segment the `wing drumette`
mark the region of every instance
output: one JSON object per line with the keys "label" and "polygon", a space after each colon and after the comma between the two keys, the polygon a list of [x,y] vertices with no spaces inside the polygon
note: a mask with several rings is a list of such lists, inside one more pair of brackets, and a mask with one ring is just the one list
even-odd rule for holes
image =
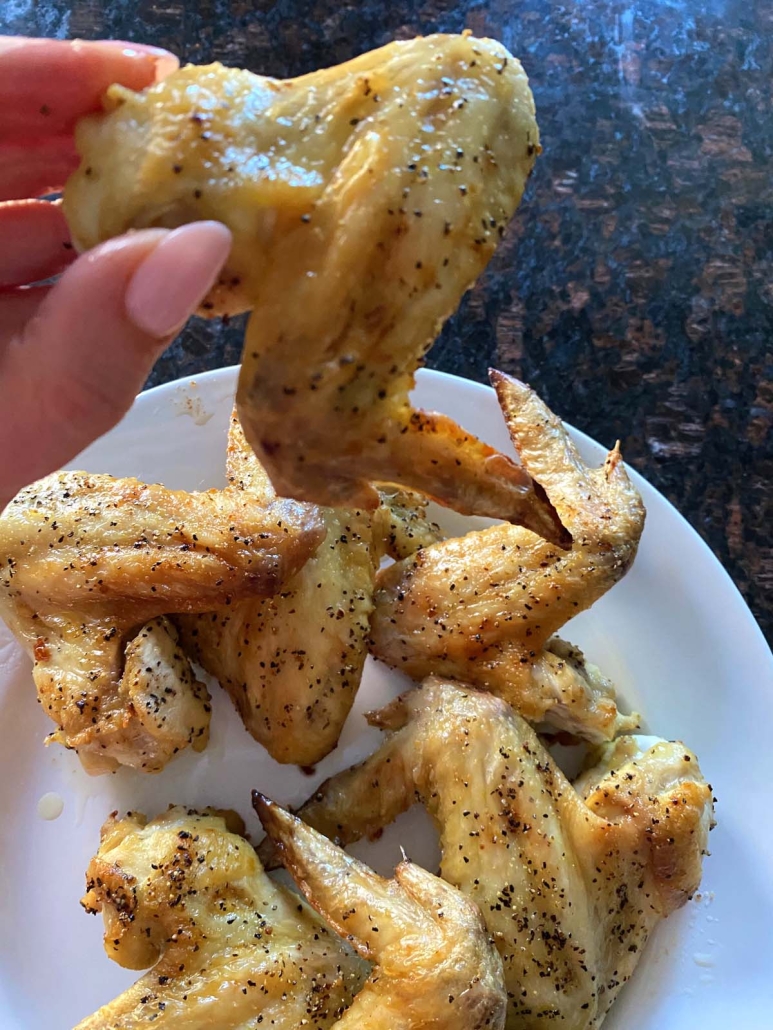
{"label": "wing drumette", "polygon": [[88,912],[103,911],[107,956],[128,969],[150,969],[129,989],[80,1023],[75,1030],[137,1030],[158,1026],[166,1030],[216,1027],[220,1030],[244,1030],[261,1025],[280,1030],[323,1030],[334,1025],[367,976],[365,965],[291,892],[265,875],[253,847],[242,837],[244,827],[236,814],[208,811],[200,813],[175,807],[148,823],[143,815],[113,816],[103,825],[100,847],[87,872],[87,892],[81,903]]}
{"label": "wing drumette", "polygon": [[76,750],[86,770],[93,773],[111,771],[121,764],[158,772],[176,752],[189,744],[199,751],[207,742],[210,708],[206,688],[196,680],[177,643],[177,631],[164,616],[170,613],[205,611],[248,597],[269,595],[281,589],[320,543],[322,526],[311,508],[287,500],[262,508],[246,503],[243,495],[234,490],[190,494],[105,475],[66,471],[46,478],[21,491],[0,516],[0,551],[5,558],[0,574],[0,613],[34,661],[33,675],[41,705],[59,727],[49,738]]}

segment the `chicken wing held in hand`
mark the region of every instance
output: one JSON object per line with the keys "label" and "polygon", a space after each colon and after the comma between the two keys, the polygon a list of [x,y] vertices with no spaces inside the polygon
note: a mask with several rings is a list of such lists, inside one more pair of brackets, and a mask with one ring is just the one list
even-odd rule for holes
{"label": "chicken wing held in hand", "polygon": [[[367,639],[380,544],[371,513],[341,508],[318,508],[317,513],[326,535],[316,552],[276,595],[239,601],[212,613],[176,618],[186,651],[227,689],[248,730],[277,761],[311,767],[335,747],[357,691],[367,653]],[[227,475],[231,489],[243,492],[244,502],[262,506],[276,501],[271,482],[244,438],[237,416],[233,414],[229,431]]]}
{"label": "chicken wing held in hand", "polygon": [[336,1024],[367,975],[366,966],[290,891],[265,875],[253,847],[240,835],[245,827],[234,813],[194,812],[177,807],[148,822],[143,815],[113,816],[102,827],[101,844],[87,871],[87,892],[81,903],[88,912],[102,911],[105,922],[105,949],[109,957],[127,969],[151,969],[129,989],[79,1024],[76,1030],[134,1030],[158,1026],[173,1030],[243,1030],[261,1025],[279,1030],[323,1030]]}
{"label": "chicken wing held in hand", "polygon": [[497,42],[468,36],[437,35],[392,44],[332,68],[283,82],[216,65],[183,68],[141,94],[114,85],[106,98],[106,113],[83,120],[76,133],[82,164],[66,185],[64,205],[74,240],[83,249],[135,227],[178,225],[206,217],[228,224],[235,241],[225,274],[204,306],[210,314],[252,308],[237,396],[240,419],[278,494],[324,505],[374,510],[378,502],[373,480],[410,487],[462,512],[502,518],[526,526],[562,547],[570,540],[544,493],[523,469],[443,416],[414,410],[409,401],[415,370],[443,324],[485,267],[516,208],[540,147],[532,95],[522,65]]}
{"label": "chicken wing held in hand", "polygon": [[264,508],[251,505],[235,490],[191,494],[104,475],[67,471],[46,478],[21,491],[0,516],[0,550],[5,559],[0,575],[0,614],[33,659],[33,676],[41,704],[59,728],[48,738],[76,750],[87,772],[101,773],[126,765],[155,773],[187,744],[199,750],[207,743],[210,710],[206,687],[197,681],[178,645],[177,631],[165,616],[171,613],[206,611],[249,597],[269,595],[281,589],[319,545],[322,529],[314,510],[294,502],[277,502]]}
{"label": "chicken wing held in hand", "polygon": [[513,1030],[537,1030],[555,1024],[570,1030],[596,1030],[624,984],[630,978],[654,925],[684,904],[698,888],[712,815],[712,797],[694,755],[678,742],[641,743],[631,736],[603,746],[600,764],[571,786],[526,721],[504,702],[488,693],[432,678],[373,715],[370,721],[388,731],[384,744],[364,762],[329,779],[298,813],[304,821],[343,845],[378,832],[419,799],[427,808],[441,833],[441,876],[477,903],[502,957],[509,1000],[507,1026]]}
{"label": "chicken wing held in hand", "polygon": [[505,1026],[506,999],[501,960],[486,931],[479,909],[456,889],[405,859],[397,868],[393,880],[386,881],[363,864],[344,853],[330,841],[255,791],[252,801],[283,862],[310,903],[331,926],[376,966],[370,978],[335,1028],[339,1030],[500,1030]]}
{"label": "chicken wing held in hand", "polygon": [[592,470],[581,458],[560,421],[527,386],[499,372],[491,373],[514,445],[526,469],[544,487],[573,538],[571,550],[562,551],[520,526],[498,525],[429,546],[380,572],[371,625],[371,651],[377,658],[419,680],[433,674],[447,676],[485,688],[504,698],[531,722],[544,722],[596,742],[637,727],[637,716],[623,716],[617,709],[612,685],[573,648],[553,636],[572,617],[587,608],[624,576],[635,558],[644,523],[644,509],[639,494],[628,478],[618,447],[611,452],[602,468]]}

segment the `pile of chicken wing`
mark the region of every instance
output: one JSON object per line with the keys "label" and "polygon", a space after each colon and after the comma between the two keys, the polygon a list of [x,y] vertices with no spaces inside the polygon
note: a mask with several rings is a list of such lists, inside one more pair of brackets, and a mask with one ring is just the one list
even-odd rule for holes
{"label": "pile of chicken wing", "polygon": [[[0,613],[31,656],[37,697],[56,727],[47,739],[75,751],[87,772],[160,771],[180,750],[206,748],[212,711],[207,675],[227,692],[250,734],[278,761],[310,768],[336,747],[369,656],[411,677],[416,685],[367,719],[385,735],[369,758],[322,783],[295,816],[256,790],[252,803],[267,836],[256,852],[236,814],[172,807],[162,816],[110,816],[88,873],[84,909],[104,913],[106,954],[125,967],[146,971],[133,987],[80,1023],[77,1030],[305,1028],[312,1030],[521,1030],[598,1028],[634,969],[655,926],[696,892],[713,817],[712,791],[684,743],[637,735],[639,717],[620,710],[611,681],[559,632],[627,574],[644,529],[644,508],[616,446],[599,469],[587,466],[560,421],[527,386],[498,371],[490,374],[516,457],[500,454],[443,416],[414,410],[407,397],[423,353],[488,259],[519,201],[540,145],[524,69],[500,44],[466,35],[397,42],[339,67],[283,82],[220,67],[184,68],[140,95],[114,86],[100,114],[79,127],[82,166],[67,188],[65,203],[75,240],[86,247],[130,228],[216,217],[232,227],[234,250],[204,313],[253,309],[228,441],[225,489],[192,494],[90,472],[60,472],[23,490],[0,515]],[[424,805],[438,829],[442,857],[438,876],[404,860],[387,881],[344,851],[350,843],[372,838],[414,803]],[[430,501],[501,521],[449,539],[431,519]],[[556,736],[585,750],[585,770],[571,781],[548,749]],[[301,894],[269,875],[283,864]]]}

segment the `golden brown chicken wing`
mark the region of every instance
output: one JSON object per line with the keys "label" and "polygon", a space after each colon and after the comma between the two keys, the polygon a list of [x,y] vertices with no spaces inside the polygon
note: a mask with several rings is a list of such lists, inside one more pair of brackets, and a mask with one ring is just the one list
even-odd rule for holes
{"label": "golden brown chicken wing", "polygon": [[371,977],[340,1021],[335,1024],[337,1030],[500,1030],[505,1025],[506,999],[501,960],[487,933],[479,909],[454,888],[405,859],[388,882],[296,818],[255,792],[252,801],[285,866],[316,911],[366,958],[376,964]]}
{"label": "golden brown chicken wing", "polygon": [[699,885],[712,814],[712,797],[694,755],[678,742],[646,743],[629,736],[604,746],[599,765],[571,786],[528,724],[504,702],[487,693],[432,678],[372,716],[370,721],[388,731],[384,744],[362,764],[331,778],[299,811],[304,821],[343,844],[380,833],[381,828],[420,799],[441,831],[441,875],[477,903],[502,956],[509,1001],[507,1026],[515,1030],[537,1030],[551,1024],[576,1030],[597,1029],[624,983],[631,977],[653,926],[688,900]]}
{"label": "golden brown chicken wing", "polygon": [[205,306],[212,313],[252,308],[237,398],[244,430],[279,494],[327,505],[374,510],[378,499],[371,481],[394,482],[417,490],[463,512],[499,517],[525,525],[563,547],[570,541],[544,494],[519,466],[461,430],[449,417],[413,410],[408,397],[418,363],[442,325],[485,266],[520,200],[540,145],[532,95],[522,66],[498,42],[466,36],[434,36],[391,44],[342,65],[284,82],[217,65],[183,68],[141,94],[114,85],[107,95],[106,114],[85,118],[76,132],[82,163],[65,190],[65,209],[76,244],[85,248],[137,226],[173,226],[200,218],[215,218],[230,226],[235,238],[226,273]]}
{"label": "golden brown chicken wing", "polygon": [[543,721],[591,740],[607,739],[638,726],[637,718],[622,716],[617,710],[612,685],[571,646],[551,637],[574,615],[589,607],[624,575],[634,561],[644,522],[644,509],[639,494],[629,480],[618,447],[610,453],[602,469],[590,469],[580,457],[560,421],[528,387],[499,372],[491,373],[514,445],[527,469],[545,488],[574,541],[570,551],[561,551],[524,528],[502,524],[430,546],[380,572],[371,625],[371,647],[373,655],[417,679],[436,673],[485,687],[508,701],[531,722]]}
{"label": "golden brown chicken wing", "polygon": [[206,610],[281,589],[319,544],[322,526],[311,508],[284,500],[263,508],[247,503],[243,493],[232,490],[190,494],[105,475],[69,472],[51,476],[21,491],[0,516],[0,552],[5,558],[0,574],[0,614],[33,659],[33,675],[41,705],[59,727],[49,738],[77,751],[86,770],[93,773],[111,771],[121,764],[158,772],[183,746],[205,747],[210,713],[206,688],[196,680],[177,643],[177,632],[163,614]]}
{"label": "golden brown chicken wing", "polygon": [[241,835],[245,827],[234,813],[194,812],[177,807],[149,822],[142,815],[112,816],[103,827],[99,850],[89,865],[83,907],[89,912],[104,912],[106,954],[120,965],[132,969],[152,968],[129,989],[80,1023],[75,1030],[134,1030],[159,1026],[169,1030],[243,1030],[263,1026],[279,1030],[323,1030],[335,1024],[367,976],[366,966],[294,894],[265,875],[253,847]]}
{"label": "golden brown chicken wing", "polygon": [[[358,510],[323,508],[316,509],[327,534],[315,554],[275,596],[249,598],[212,613],[177,618],[186,651],[226,688],[249,731],[277,761],[307,766],[315,764],[335,747],[357,691],[367,653],[367,637],[381,543],[375,532],[372,514]],[[265,505],[276,501],[271,483],[245,439],[237,417],[233,415],[229,432],[227,471],[229,486],[242,492],[246,504]],[[406,501],[403,517],[408,518]]]}
{"label": "golden brown chicken wing", "polygon": [[439,526],[430,519],[427,510],[427,499],[416,492],[379,485],[380,504],[374,515],[375,526],[381,542],[381,556],[387,555],[397,561],[409,557],[419,550],[443,539],[443,534]]}

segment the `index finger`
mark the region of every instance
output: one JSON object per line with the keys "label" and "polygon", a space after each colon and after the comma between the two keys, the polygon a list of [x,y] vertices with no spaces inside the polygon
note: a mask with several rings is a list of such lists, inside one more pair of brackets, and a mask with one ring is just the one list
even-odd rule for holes
{"label": "index finger", "polygon": [[134,90],[141,90],[162,78],[178,67],[177,57],[164,50],[144,45],[114,41],[83,42],[17,37],[0,37],[0,135],[7,138],[15,135],[27,139],[34,136],[69,134],[80,116],[99,110],[103,94],[111,84],[118,83]]}

